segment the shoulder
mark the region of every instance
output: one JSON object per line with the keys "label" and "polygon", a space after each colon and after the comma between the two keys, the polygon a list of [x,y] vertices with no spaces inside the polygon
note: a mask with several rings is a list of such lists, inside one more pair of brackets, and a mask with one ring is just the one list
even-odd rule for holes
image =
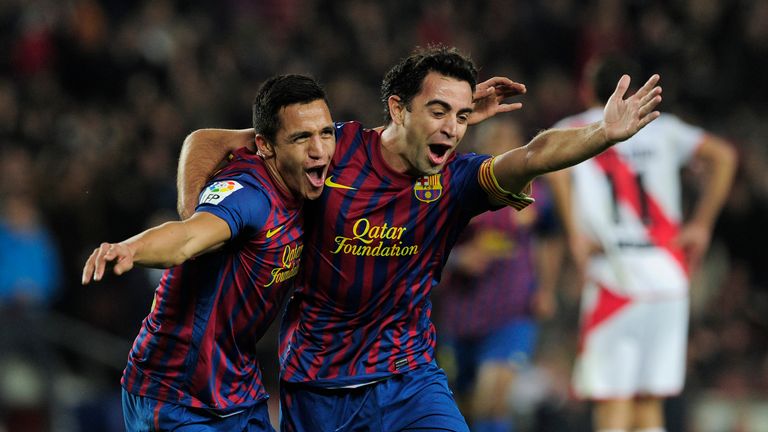
{"label": "shoulder", "polygon": [[348,121],[344,122],[335,122],[334,126],[337,137],[337,141],[342,137],[347,137],[356,135],[362,132],[364,129],[361,123],[357,121]]}
{"label": "shoulder", "polygon": [[250,185],[261,188],[268,188],[271,183],[269,180],[269,175],[266,167],[261,157],[249,151],[238,150],[233,156],[230,162],[214,175],[212,181],[216,181],[236,179]]}
{"label": "shoulder", "polygon": [[233,172],[225,175],[217,176],[208,183],[201,193],[199,201],[199,205],[209,204],[214,205],[224,204],[228,206],[251,202],[249,203],[263,202],[268,203],[272,201],[270,198],[272,188],[252,175],[246,172]]}
{"label": "shoulder", "polygon": [[650,123],[648,126],[653,126],[657,128],[688,128],[693,126],[685,122],[681,118],[674,114],[670,113],[662,113],[655,121]]}
{"label": "shoulder", "polygon": [[336,153],[342,152],[347,148],[361,141],[361,136],[364,129],[360,123],[356,121],[348,121],[346,122],[337,122],[334,124],[335,128],[336,148]]}
{"label": "shoulder", "polygon": [[442,174],[453,183],[458,182],[468,182],[475,183],[481,170],[482,164],[493,157],[485,154],[467,153],[455,153],[442,170]]}
{"label": "shoulder", "polygon": [[250,152],[242,152],[238,151],[234,155],[232,160],[218,172],[214,176],[206,186],[201,195],[201,204],[205,195],[209,199],[219,197],[224,198],[237,192],[238,196],[249,197],[246,199],[263,199],[271,202],[270,198],[277,193],[274,185],[260,156]]}
{"label": "shoulder", "polygon": [[564,118],[553,125],[553,128],[567,128],[584,126],[599,120],[602,118],[602,109],[594,108]]}
{"label": "shoulder", "polygon": [[451,168],[464,167],[476,165],[478,166],[486,160],[490,159],[492,156],[485,154],[479,154],[471,152],[469,153],[455,153],[451,158],[446,166],[446,167]]}
{"label": "shoulder", "polygon": [[373,154],[370,149],[376,147],[380,141],[380,132],[376,129],[365,128],[359,121],[350,121],[348,122],[339,122],[335,124],[336,130],[336,148],[334,156],[334,161],[348,160],[358,158],[368,158]]}
{"label": "shoulder", "polygon": [[706,131],[699,127],[686,122],[676,115],[668,113],[662,113],[660,117],[646,126],[643,136],[646,136],[655,141],[664,141],[677,143],[685,146],[699,143]]}

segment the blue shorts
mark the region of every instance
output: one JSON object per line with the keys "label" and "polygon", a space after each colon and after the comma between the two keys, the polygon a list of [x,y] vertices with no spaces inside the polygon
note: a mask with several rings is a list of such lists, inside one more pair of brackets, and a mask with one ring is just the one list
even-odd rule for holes
{"label": "blue shorts", "polygon": [[452,431],[469,432],[466,421],[459,411],[448,385],[445,373],[433,363],[391,377],[385,380],[356,388],[340,388],[328,389],[283,382],[281,386],[281,431],[302,432],[306,431],[321,432],[329,431],[338,432],[361,431],[378,432],[409,431]]}
{"label": "blue shorts", "polygon": [[537,336],[537,326],[534,320],[529,318],[520,318],[484,336],[453,339],[448,339],[445,343],[453,353],[457,367],[456,388],[458,392],[465,392],[474,381],[477,370],[482,364],[491,362],[506,363],[513,367],[521,367],[527,365],[533,353]]}
{"label": "blue shorts", "polygon": [[167,431],[190,432],[227,431],[250,432],[274,432],[269,417],[267,402],[263,400],[238,412],[226,416],[218,415],[208,410],[200,408],[193,408],[130,394],[123,388],[122,393],[122,403],[125,426],[127,432],[144,432]]}

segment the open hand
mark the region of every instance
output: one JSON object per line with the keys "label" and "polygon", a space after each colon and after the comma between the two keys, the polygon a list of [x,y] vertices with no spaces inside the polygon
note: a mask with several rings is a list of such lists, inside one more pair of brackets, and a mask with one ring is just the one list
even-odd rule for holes
{"label": "open hand", "polygon": [[624,95],[629,87],[630,77],[624,74],[619,81],[615,90],[606,103],[604,110],[604,128],[607,140],[613,143],[625,140],[632,136],[649,123],[659,117],[660,113],[654,110],[661,101],[661,87],[656,85],[660,79],[659,74],[655,74],[633,95],[624,100]]}
{"label": "open hand", "polygon": [[113,271],[117,276],[133,268],[133,252],[128,246],[123,243],[119,243],[113,244],[104,242],[92,252],[84,267],[82,277],[82,284],[87,285],[91,280],[100,281],[103,276],[108,263],[114,263]]}
{"label": "open hand", "polygon": [[508,78],[504,77],[495,77],[478,84],[473,95],[474,109],[469,119],[469,125],[476,124],[499,113],[513,111],[522,108],[522,103],[503,103],[504,100],[511,97],[525,94],[527,90],[524,84],[515,82]]}

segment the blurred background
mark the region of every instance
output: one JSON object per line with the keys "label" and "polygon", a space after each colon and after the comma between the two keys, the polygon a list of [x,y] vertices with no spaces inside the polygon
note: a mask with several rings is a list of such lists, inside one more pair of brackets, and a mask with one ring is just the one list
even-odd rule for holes
{"label": "blurred background", "polygon": [[[710,255],[694,282],[686,393],[669,402],[669,431],[768,431],[768,252],[768,160],[765,143],[768,127],[768,0],[487,0],[483,1],[263,0],[254,1],[0,0],[0,273],[0,431],[122,431],[119,380],[132,340],[149,308],[160,271],[142,268],[85,288],[79,282],[85,259],[101,241],[118,241],[161,222],[175,218],[175,175],[178,154],[185,135],[200,127],[249,128],[251,101],[259,84],[272,73],[311,73],[326,86],[335,120],[360,120],[370,128],[381,124],[380,82],[387,69],[416,46],[438,41],[468,52],[479,66],[481,79],[504,74],[528,86],[522,111],[504,115],[506,120],[518,123],[526,139],[565,116],[582,110],[578,88],[582,67],[592,56],[621,50],[639,61],[646,73],[661,73],[664,90],[663,108],[730,140],[741,156],[736,184],[719,220]],[[546,324],[534,371],[510,400],[516,415],[529,418],[530,430],[587,430],[587,406],[568,397],[568,381],[576,340],[578,292],[567,266],[560,278],[558,316]],[[271,331],[260,344],[265,372],[271,392],[276,395],[275,332]],[[569,429],[548,427],[537,416],[565,421]]]}

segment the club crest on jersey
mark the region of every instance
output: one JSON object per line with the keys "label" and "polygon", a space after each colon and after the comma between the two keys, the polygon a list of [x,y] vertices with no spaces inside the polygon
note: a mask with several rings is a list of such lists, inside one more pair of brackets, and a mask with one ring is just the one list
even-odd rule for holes
{"label": "club crest on jersey", "polygon": [[442,195],[441,174],[433,174],[435,175],[423,176],[416,180],[414,187],[414,194],[417,199],[423,202],[428,203],[436,201]]}
{"label": "club crest on jersey", "polygon": [[242,185],[235,181],[229,180],[218,181],[208,186],[201,195],[199,203],[202,204],[219,204],[225,198],[232,193],[242,188]]}

